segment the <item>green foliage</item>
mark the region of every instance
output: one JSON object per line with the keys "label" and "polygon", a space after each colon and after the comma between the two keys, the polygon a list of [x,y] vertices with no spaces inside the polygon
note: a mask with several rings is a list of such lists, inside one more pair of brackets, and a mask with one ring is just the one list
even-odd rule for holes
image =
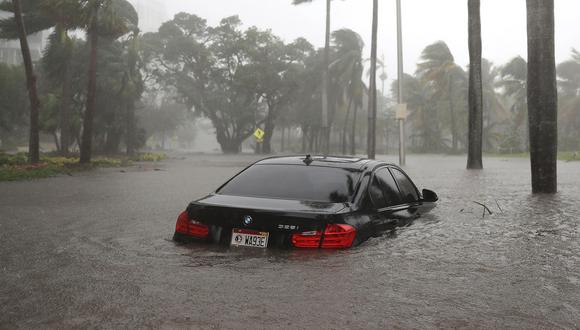
{"label": "green foliage", "polygon": [[109,157],[98,157],[93,160],[90,165],[84,166],[78,164],[79,160],[77,157],[64,157],[43,155],[39,164],[31,165],[27,164],[27,153],[12,154],[0,153],[0,181],[9,181],[26,180],[44,178],[64,174],[70,174],[74,172],[89,170],[98,167],[115,167],[130,166],[132,161],[147,162],[158,162],[167,159],[166,154],[154,153],[144,153],[136,155],[130,158],[119,157],[115,158]]}
{"label": "green foliage", "polygon": [[25,153],[21,153],[10,155],[11,154],[0,153],[0,166],[24,165],[27,163],[27,154]]}
{"label": "green foliage", "polygon": [[163,153],[156,153],[148,152],[146,153],[141,153],[134,156],[130,158],[131,161],[146,162],[158,162],[167,159],[167,155]]}
{"label": "green foliage", "polygon": [[2,148],[10,147],[10,141],[22,134],[20,132],[25,130],[27,123],[27,95],[24,71],[22,67],[13,67],[0,63],[0,139]]}
{"label": "green foliage", "polygon": [[265,122],[268,137],[281,110],[289,105],[298,90],[298,77],[303,66],[302,62],[308,47],[303,39],[291,45],[286,45],[269,31],[261,31],[255,28],[241,30],[241,22],[237,16],[225,18],[215,27],[207,26],[206,21],[195,15],[180,13],[172,20],[164,23],[157,33],[146,34],[143,38],[145,57],[149,59],[148,71],[156,77],[157,81],[165,90],[174,91],[184,104],[196,114],[205,116],[211,120],[216,130],[216,137],[224,152],[231,153],[239,152],[241,143],[252,134],[256,127]]}

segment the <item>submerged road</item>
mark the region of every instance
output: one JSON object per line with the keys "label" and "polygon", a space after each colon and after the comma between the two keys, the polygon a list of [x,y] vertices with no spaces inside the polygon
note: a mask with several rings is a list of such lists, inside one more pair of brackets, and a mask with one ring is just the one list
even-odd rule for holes
{"label": "submerged road", "polygon": [[[530,196],[529,162],[524,159],[484,159],[485,171],[466,171],[464,157],[409,156],[407,170],[418,186],[435,190],[441,197],[439,208],[411,225],[347,251],[260,251],[200,245],[176,245],[171,241],[176,216],[190,201],[214,190],[226,179],[254,160],[255,156],[182,155],[158,164],[145,164],[125,169],[102,169],[87,173],[28,182],[0,183],[0,329],[79,328],[324,329],[445,328],[521,328],[580,329],[580,162],[559,162],[560,193],[554,196]],[[483,208],[472,201],[486,204],[494,214],[482,216]]]}

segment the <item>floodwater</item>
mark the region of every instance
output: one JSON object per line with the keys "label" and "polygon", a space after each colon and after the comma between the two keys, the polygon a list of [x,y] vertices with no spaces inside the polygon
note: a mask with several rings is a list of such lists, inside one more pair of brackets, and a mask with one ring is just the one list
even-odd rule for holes
{"label": "floodwater", "polygon": [[[0,183],[0,328],[198,328],[205,329],[238,328],[345,329],[424,328],[521,328],[580,329],[580,162],[559,162],[559,193],[554,196],[531,196],[529,162],[524,159],[484,159],[485,171],[466,171],[464,157],[408,156],[407,171],[419,186],[435,190],[440,196],[440,205],[430,214],[405,227],[346,251],[295,251],[232,249],[205,245],[175,245],[171,240],[176,216],[190,201],[209,192],[253,160],[254,156],[181,155],[160,164],[146,164],[126,169],[102,169],[93,172],[30,182]],[[483,214],[483,207],[473,202],[485,204],[493,214]]]}

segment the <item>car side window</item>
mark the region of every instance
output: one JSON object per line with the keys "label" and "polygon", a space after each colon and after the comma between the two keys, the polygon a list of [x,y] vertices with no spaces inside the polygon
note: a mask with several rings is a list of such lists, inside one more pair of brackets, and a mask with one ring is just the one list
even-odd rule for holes
{"label": "car side window", "polygon": [[376,171],[374,177],[373,182],[370,188],[371,197],[376,208],[380,209],[389,206],[397,205],[402,203],[401,197],[395,181],[387,168],[381,168]]}
{"label": "car side window", "polygon": [[404,203],[409,203],[418,202],[419,198],[417,191],[414,185],[403,172],[395,168],[390,168],[398,184],[399,188],[401,192],[402,199]]}
{"label": "car side window", "polygon": [[373,178],[372,183],[369,187],[369,194],[370,194],[373,205],[378,209],[386,207],[386,201],[384,197],[380,183],[380,181],[376,175]]}

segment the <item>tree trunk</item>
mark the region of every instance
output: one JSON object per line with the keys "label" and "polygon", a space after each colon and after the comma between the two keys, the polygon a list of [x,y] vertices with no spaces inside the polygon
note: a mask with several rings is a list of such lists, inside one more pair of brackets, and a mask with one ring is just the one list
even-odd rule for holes
{"label": "tree trunk", "polygon": [[302,153],[306,153],[308,137],[308,127],[303,125],[301,128],[302,138],[302,144],[301,151]]}
{"label": "tree trunk", "polygon": [[483,169],[482,159],[483,121],[483,102],[482,79],[482,46],[481,33],[480,10],[480,0],[468,0],[468,34],[470,63],[469,68],[469,111],[468,134],[468,154],[467,169]]}
{"label": "tree trunk", "polygon": [[285,128],[286,127],[282,126],[281,131],[281,139],[280,152],[283,153],[285,149]]}
{"label": "tree trunk", "polygon": [[347,144],[348,126],[350,115],[352,108],[353,98],[349,96],[349,104],[348,102],[347,112],[345,117],[344,122],[342,133],[342,146],[341,151],[344,156],[347,152]]}
{"label": "tree trunk", "polygon": [[69,154],[69,148],[71,144],[70,106],[71,102],[72,76],[72,71],[69,67],[69,65],[65,65],[63,75],[62,98],[60,112],[60,134],[61,132],[60,141],[61,147],[60,151],[61,155],[66,156]]}
{"label": "tree trunk", "polygon": [[291,139],[292,135],[292,131],[291,127],[288,127],[287,130],[287,140],[286,138],[287,149],[293,150],[292,149]]}
{"label": "tree trunk", "polygon": [[135,153],[135,140],[136,136],[135,129],[136,124],[135,121],[135,101],[131,99],[128,103],[126,107],[126,152],[127,156],[133,156]]}
{"label": "tree trunk", "polygon": [[28,43],[26,30],[22,15],[22,9],[20,0],[13,0],[14,13],[20,41],[22,55],[26,73],[28,94],[29,94],[30,106],[30,121],[29,148],[28,161],[32,164],[38,163],[40,158],[39,133],[39,116],[40,102],[38,96],[36,82],[37,79],[34,72],[30,51]]}
{"label": "tree trunk", "polygon": [[[221,149],[224,154],[236,154],[240,153],[242,141],[233,137],[228,137],[223,133],[218,132],[217,140],[220,145]],[[255,145],[260,149],[256,149],[257,153],[258,153],[262,150],[259,146],[262,144],[258,143]]]}
{"label": "tree trunk", "polygon": [[269,105],[268,107],[268,111],[265,122],[264,127],[264,134],[261,153],[266,154],[270,154],[272,150],[271,149],[271,142],[274,131],[275,126],[274,123],[274,106]]}
{"label": "tree trunk", "polygon": [[452,142],[452,148],[453,152],[456,152],[458,147],[457,138],[457,130],[455,116],[453,97],[453,78],[452,73],[449,73],[448,82],[448,90],[449,106],[451,126]]}
{"label": "tree trunk", "polygon": [[57,134],[56,131],[52,133],[54,142],[58,152],[62,151],[61,150],[61,144],[60,142]]}
{"label": "tree trunk", "polygon": [[532,193],[557,193],[557,95],[554,36],[554,0],[527,0],[528,65],[528,75],[527,90],[530,150],[532,181]]}
{"label": "tree trunk", "polygon": [[357,120],[358,104],[355,103],[353,117],[351,132],[350,137],[350,149],[351,147],[350,154],[355,156],[356,152],[356,130]]}
{"label": "tree trunk", "polygon": [[369,111],[368,118],[369,116],[368,139],[368,159],[375,159],[376,149],[376,128],[377,106],[377,93],[376,76],[377,54],[378,11],[378,0],[373,0],[372,36],[371,53],[370,81],[369,86]]}
{"label": "tree trunk", "polygon": [[98,26],[97,22],[98,8],[96,5],[93,9],[91,26],[89,30],[90,48],[90,57],[88,77],[88,83],[87,100],[83,123],[83,127],[82,140],[80,150],[80,163],[85,164],[90,163],[92,154],[93,120],[96,103],[96,84],[98,40]]}

